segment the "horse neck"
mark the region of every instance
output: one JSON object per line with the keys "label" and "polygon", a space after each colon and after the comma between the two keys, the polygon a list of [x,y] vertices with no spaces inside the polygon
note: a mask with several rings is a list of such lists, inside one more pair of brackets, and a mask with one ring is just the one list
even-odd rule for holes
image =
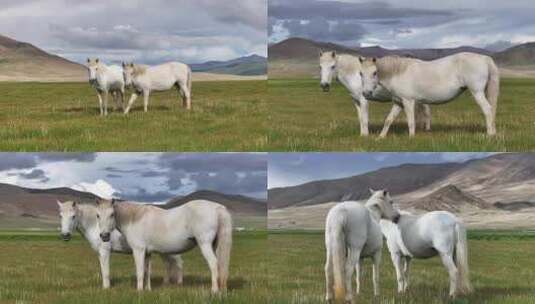
{"label": "horse neck", "polygon": [[129,202],[121,202],[119,203],[115,203],[113,206],[116,215],[115,217],[116,223],[115,223],[118,230],[122,232],[121,228],[123,225],[130,217],[127,213],[131,212],[132,209],[135,209],[141,207],[136,204]]}
{"label": "horse neck", "polygon": [[89,205],[79,205],[77,211],[77,217],[78,219],[77,223],[76,228],[80,233],[84,235],[90,230],[96,226],[96,207]]}
{"label": "horse neck", "polygon": [[358,71],[360,71],[361,67],[361,65],[359,59],[352,56],[343,54],[344,55],[339,55],[336,60],[337,60],[336,66],[337,72],[340,76],[351,75]]}
{"label": "horse neck", "polygon": [[381,217],[380,213],[375,209],[377,208],[372,207],[370,204],[366,203],[365,205],[367,209],[368,209],[372,219],[378,224],[380,223]]}

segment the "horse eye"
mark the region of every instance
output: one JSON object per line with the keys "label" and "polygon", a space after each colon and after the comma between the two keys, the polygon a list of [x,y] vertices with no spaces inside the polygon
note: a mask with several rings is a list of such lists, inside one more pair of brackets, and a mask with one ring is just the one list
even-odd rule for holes
{"label": "horse eye", "polygon": [[377,72],[375,72],[374,71],[373,76],[377,76]]}
{"label": "horse eye", "polygon": [[75,217],[75,215],[74,215],[70,218],[74,219]]}
{"label": "horse eye", "polygon": [[97,213],[97,219],[101,218],[100,217]]}
{"label": "horse eye", "polygon": [[334,64],[332,67],[333,71],[334,70],[336,66]]}
{"label": "horse eye", "polygon": [[359,73],[361,77],[363,77],[363,73],[361,72]]}

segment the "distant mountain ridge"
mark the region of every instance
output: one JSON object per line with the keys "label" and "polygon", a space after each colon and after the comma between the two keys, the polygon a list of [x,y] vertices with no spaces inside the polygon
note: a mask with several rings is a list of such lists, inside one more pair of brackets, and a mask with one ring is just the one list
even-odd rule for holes
{"label": "distant mountain ridge", "polygon": [[244,76],[263,75],[267,74],[267,58],[255,54],[226,61],[210,61],[203,63],[195,64],[191,64],[192,71],[197,72],[207,72],[225,74],[240,75]]}
{"label": "distant mountain ridge", "polygon": [[[50,54],[43,50],[29,43],[24,42],[20,42],[14,39],[0,35],[0,81],[83,81],[87,81],[87,70],[85,66],[56,55]],[[226,61],[213,61],[191,65],[194,72],[203,72],[211,75],[218,74],[221,79],[221,75],[246,76],[257,76],[266,75],[267,71],[267,58],[256,55],[251,55]]]}
{"label": "distant mountain ridge", "polygon": [[381,57],[394,55],[406,57],[418,58],[424,60],[432,60],[462,52],[471,52],[486,55],[493,57],[500,67],[518,67],[535,66],[535,42],[517,45],[499,52],[495,52],[487,49],[468,46],[462,46],[454,48],[444,48],[440,49],[434,48],[410,49],[387,49],[379,46],[363,47],[354,47],[354,48],[327,42],[320,42],[302,38],[293,37],[277,43],[270,45],[268,49],[269,67],[269,74],[273,77],[314,76],[317,74],[317,63],[319,50],[332,51],[332,50],[343,53],[368,57]]}
{"label": "distant mountain ridge", "polygon": [[[454,195],[458,195],[460,190],[463,197],[472,196],[477,198],[477,202],[471,199],[473,205],[490,206],[499,201],[503,204],[518,201],[530,201],[535,195],[535,154],[525,153],[505,153],[493,155],[482,159],[475,159],[459,163],[419,164],[407,164],[381,169],[363,174],[339,179],[314,181],[297,186],[269,189],[268,194],[268,209],[276,209],[288,207],[296,207],[316,205],[348,198],[356,200],[369,198],[368,188],[379,189],[386,188],[408,206],[416,201],[429,199],[433,200],[447,191],[448,197],[455,201]],[[443,187],[443,192],[436,192]]]}
{"label": "distant mountain ridge", "polygon": [[[72,200],[82,203],[94,203],[98,196],[88,192],[79,191],[66,187],[43,189],[37,189],[20,187],[15,185],[0,183],[0,223],[7,222],[11,223],[10,225],[18,228],[27,227],[55,227],[58,223],[58,211],[57,200],[64,201]],[[169,209],[183,204],[189,201],[197,199],[205,199],[214,201],[226,206],[233,215],[242,216],[265,216],[266,212],[266,202],[245,196],[239,195],[231,195],[210,191],[197,191],[183,197],[178,197],[172,199],[164,205],[156,205],[159,207]],[[0,224],[0,228],[4,227]]]}

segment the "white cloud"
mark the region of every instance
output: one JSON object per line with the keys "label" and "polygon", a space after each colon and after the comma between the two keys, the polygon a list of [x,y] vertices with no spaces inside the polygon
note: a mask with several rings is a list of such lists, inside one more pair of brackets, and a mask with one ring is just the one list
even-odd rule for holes
{"label": "white cloud", "polygon": [[79,191],[92,193],[102,198],[109,199],[113,198],[115,194],[116,195],[121,193],[107,182],[101,179],[99,179],[93,183],[83,182],[70,186],[70,188]]}

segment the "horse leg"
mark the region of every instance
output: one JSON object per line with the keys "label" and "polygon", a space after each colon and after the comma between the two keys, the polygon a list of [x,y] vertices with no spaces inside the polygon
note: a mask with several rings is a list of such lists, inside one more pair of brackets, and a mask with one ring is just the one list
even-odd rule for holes
{"label": "horse leg", "polygon": [[496,130],[493,112],[492,107],[486,97],[483,91],[479,91],[475,92],[471,92],[474,97],[477,103],[480,107],[485,117],[486,123],[487,133],[490,137],[496,134]]}
{"label": "horse leg", "polygon": [[178,285],[182,285],[183,283],[183,261],[181,256],[179,255],[177,255],[173,257],[175,262],[176,284]]}
{"label": "horse leg", "polygon": [[404,256],[404,261],[403,278],[404,284],[403,291],[406,292],[408,288],[409,280],[409,272],[411,260],[411,257],[407,256],[405,258]]}
{"label": "horse leg", "polygon": [[332,259],[331,254],[329,249],[327,250],[325,268],[324,267],[325,272],[326,290],[326,294],[325,299],[327,303],[332,303],[333,299],[334,290],[333,289],[333,278]]}
{"label": "horse leg", "polygon": [[360,127],[360,132],[361,136],[368,136],[367,127],[368,126],[364,127],[363,120],[363,109],[361,108],[360,101],[353,99],[353,102],[358,114],[359,121]]}
{"label": "horse leg", "polygon": [[144,276],[145,282],[145,289],[150,291],[151,289],[151,256],[150,254],[146,254],[145,259],[145,272]]}
{"label": "horse leg", "polygon": [[191,110],[191,93],[187,87],[185,88],[183,88],[181,87],[183,101],[183,105],[185,102],[185,106],[187,110]]}
{"label": "horse leg", "polygon": [[425,131],[431,131],[431,110],[430,105],[426,104],[423,105],[423,110],[425,118]]}
{"label": "horse leg", "polygon": [[380,275],[379,271],[381,260],[382,255],[382,251],[378,251],[374,254],[373,259],[373,282],[374,294],[375,296],[379,296],[379,281]]}
{"label": "horse leg", "polygon": [[148,112],[148,105],[150,92],[149,90],[145,90],[143,91],[144,103],[144,112]]}
{"label": "horse leg", "polygon": [[360,120],[361,128],[361,135],[364,136],[368,136],[369,134],[369,103],[367,99],[362,96],[361,95],[360,100],[361,116]]}
{"label": "horse leg", "polygon": [[458,271],[453,260],[453,258],[451,254],[447,253],[440,253],[440,256],[444,265],[448,271],[450,280],[450,289],[449,293],[450,297],[455,297],[457,292],[457,281]]}
{"label": "horse leg", "polygon": [[346,289],[345,302],[348,303],[352,303],[353,296],[352,287],[352,278],[354,271],[359,263],[360,263],[360,253],[357,249],[349,248],[349,252],[348,257],[346,261],[345,272],[345,277]]}
{"label": "horse leg", "polygon": [[415,106],[416,104],[414,100],[406,99],[402,99],[403,107],[404,108],[407,119],[409,132],[409,136],[411,137],[415,136]]}
{"label": "horse leg", "polygon": [[385,120],[385,123],[383,128],[380,134],[380,138],[384,138],[387,134],[391,125],[395,120],[400,113],[402,109],[402,108],[399,104],[395,103],[394,103],[392,108],[390,112]]}
{"label": "horse leg", "polygon": [[136,268],[137,284],[137,290],[142,292],[143,288],[145,267],[145,249],[133,249],[133,254]]}
{"label": "horse leg", "polygon": [[211,242],[204,242],[199,245],[201,252],[206,260],[210,269],[211,273],[212,288],[211,289],[212,293],[215,294],[219,292],[218,280],[219,274],[218,276],[217,258],[213,250]]}
{"label": "horse leg", "polygon": [[401,253],[394,252],[392,253],[391,254],[392,260],[395,268],[397,281],[398,287],[398,293],[402,293],[404,290],[404,279],[401,267],[402,258],[400,254]]}
{"label": "horse leg", "polygon": [[103,112],[103,102],[102,97],[100,92],[97,92],[98,99],[99,101],[99,106],[100,114],[102,117],[104,113]]}
{"label": "horse leg", "polygon": [[124,111],[124,89],[125,88],[121,89],[120,94],[120,107],[121,111]]}
{"label": "horse leg", "polygon": [[356,291],[357,295],[360,294],[360,285],[361,273],[360,260],[356,263],[355,267],[356,277],[355,275],[356,285]]}
{"label": "horse leg", "polygon": [[107,116],[108,113],[107,113],[109,92],[107,91],[105,91],[104,96],[104,116]]}
{"label": "horse leg", "polygon": [[137,99],[138,95],[135,93],[133,93],[129,101],[125,110],[124,109],[124,114],[128,114],[131,107],[136,99]]}
{"label": "horse leg", "polygon": [[103,288],[106,289],[110,288],[109,266],[110,248],[109,244],[107,243],[103,243],[99,249],[99,260],[101,269],[101,273],[103,284]]}

